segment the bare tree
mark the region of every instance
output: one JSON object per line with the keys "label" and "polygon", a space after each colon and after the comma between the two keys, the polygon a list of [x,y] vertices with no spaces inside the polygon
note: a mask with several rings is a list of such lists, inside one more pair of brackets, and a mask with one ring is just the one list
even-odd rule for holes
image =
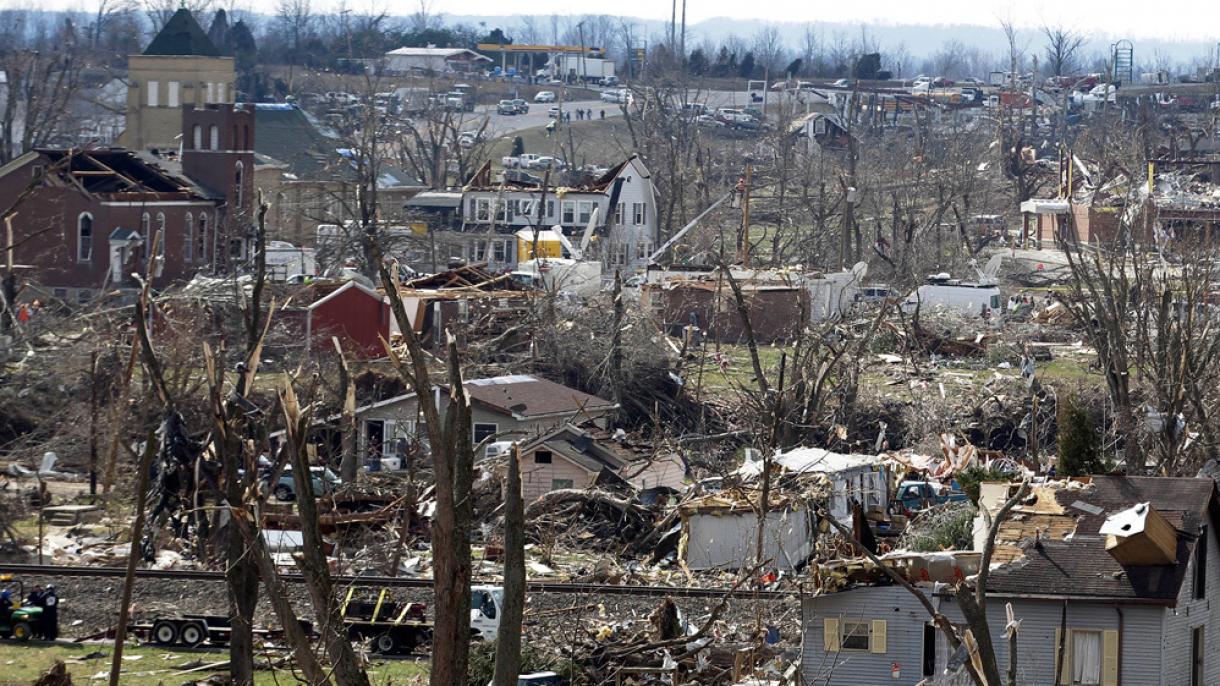
{"label": "bare tree", "polygon": [[69,105],[81,87],[83,63],[74,32],[65,26],[55,35],[37,37],[33,42],[27,40],[28,16],[26,12],[7,12],[0,20],[0,70],[7,76],[0,89],[0,163],[5,163],[33,148],[48,145],[54,141],[66,123],[65,117],[70,111]]}
{"label": "bare tree", "polygon": [[1060,25],[1055,27],[1043,26],[1042,31],[1046,39],[1045,52],[1046,58],[1045,69],[1051,76],[1061,76],[1073,73],[1077,66],[1077,54],[1086,40],[1086,36]]}

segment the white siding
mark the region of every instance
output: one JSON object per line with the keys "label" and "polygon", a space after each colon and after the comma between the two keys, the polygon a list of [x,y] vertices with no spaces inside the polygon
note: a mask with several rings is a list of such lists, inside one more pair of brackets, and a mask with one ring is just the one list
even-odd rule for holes
{"label": "white siding", "polygon": [[1220,608],[1212,606],[1210,600],[1215,599],[1220,591],[1220,553],[1213,530],[1214,526],[1209,526],[1206,543],[1208,547],[1206,558],[1208,570],[1206,584],[1206,599],[1194,600],[1194,560],[1188,565],[1180,592],[1178,606],[1166,611],[1164,617],[1164,629],[1160,646],[1164,658],[1165,676],[1162,684],[1191,684],[1192,632],[1195,627],[1205,626],[1204,636],[1205,684],[1220,684],[1220,655],[1216,652],[1220,643],[1220,620],[1217,616]]}
{"label": "white siding", "polygon": [[[1129,605],[1121,607],[1120,664],[1121,684],[1143,686],[1149,684],[1186,684],[1190,682],[1162,681],[1161,640],[1162,615],[1167,611],[1161,606]],[[1055,635],[1061,624],[1062,601],[1012,600],[1016,617],[1022,621],[1018,638],[1018,678],[1020,684],[1050,685],[1053,681],[1055,666]],[[1112,603],[1094,603],[1070,601],[1068,605],[1066,627],[1072,629],[1119,630],[1120,618],[1119,607]],[[987,606],[989,622],[1001,672],[1007,672],[1008,651],[1004,633],[1005,617],[1005,599],[990,597]],[[942,603],[942,611],[955,624],[963,621],[955,603],[947,600]],[[944,636],[937,636],[943,650]]]}
{"label": "white siding", "polygon": [[[747,512],[718,514],[698,513],[683,516],[684,562],[691,569],[737,569],[753,564],[756,553],[757,515]],[[768,513],[764,540],[764,556],[772,561],[769,567],[789,569],[803,561],[809,555],[815,535],[804,507],[789,511],[773,511]]]}

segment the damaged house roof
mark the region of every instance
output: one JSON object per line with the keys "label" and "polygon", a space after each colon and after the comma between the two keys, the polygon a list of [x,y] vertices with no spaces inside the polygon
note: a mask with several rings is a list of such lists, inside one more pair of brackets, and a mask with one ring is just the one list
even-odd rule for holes
{"label": "damaged house roof", "polygon": [[[1149,602],[1172,605],[1176,602],[1201,530],[1218,513],[1215,485],[1212,479],[1155,477],[1097,476],[1088,489],[1062,489],[1054,495],[1063,510],[1079,514],[1074,532],[1067,540],[1027,539],[1022,544],[1024,556],[993,570],[988,583],[988,592],[997,596],[1106,599]],[[1109,516],[1144,502],[1149,503],[1177,532],[1176,564],[1123,566],[1107,551],[1106,536],[1099,532]]]}
{"label": "damaged house roof", "polygon": [[616,408],[616,403],[531,375],[509,375],[467,381],[464,386],[472,400],[518,418],[527,419],[581,412],[590,413],[604,412]]}
{"label": "damaged house roof", "polygon": [[89,194],[103,194],[112,199],[124,199],[161,200],[206,199],[193,183],[168,171],[128,150],[120,148],[81,151],[77,149],[38,149],[34,153],[46,160],[47,176],[45,182],[77,188]]}
{"label": "damaged house roof", "polygon": [[[502,185],[505,190],[520,190],[541,191],[543,186],[540,182],[526,181],[520,176],[506,176],[502,184],[494,183],[492,177],[491,162],[487,161],[471,175],[470,179],[464,190],[469,191],[499,191]],[[632,155],[594,179],[588,177],[583,181],[573,185],[566,185],[552,181],[547,187],[549,191],[559,194],[571,192],[604,193],[608,191],[615,180],[623,170],[637,159],[638,155]]]}

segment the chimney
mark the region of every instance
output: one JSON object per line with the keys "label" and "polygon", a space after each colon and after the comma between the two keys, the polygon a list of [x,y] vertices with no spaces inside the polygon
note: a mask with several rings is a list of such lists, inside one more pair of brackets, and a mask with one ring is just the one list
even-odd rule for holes
{"label": "chimney", "polygon": [[1098,532],[1106,536],[1106,551],[1123,566],[1147,566],[1176,564],[1177,532],[1149,503],[1145,502],[1109,516]]}

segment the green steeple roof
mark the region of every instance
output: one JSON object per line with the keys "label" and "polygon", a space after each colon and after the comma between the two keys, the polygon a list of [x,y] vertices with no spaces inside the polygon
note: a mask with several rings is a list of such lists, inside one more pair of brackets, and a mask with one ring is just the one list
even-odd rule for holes
{"label": "green steeple roof", "polygon": [[179,8],[151,42],[143,54],[151,55],[204,56],[217,57],[221,54],[187,8]]}

